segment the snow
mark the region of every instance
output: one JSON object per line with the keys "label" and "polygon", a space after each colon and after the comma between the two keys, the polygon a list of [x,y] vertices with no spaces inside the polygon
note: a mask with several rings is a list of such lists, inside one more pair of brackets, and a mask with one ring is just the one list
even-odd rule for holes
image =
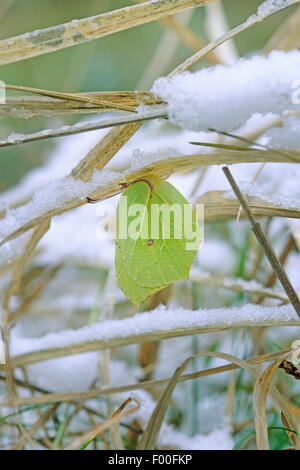
{"label": "snow", "polygon": [[24,250],[26,244],[29,240],[32,235],[32,231],[31,230],[26,233],[23,234],[19,237],[7,243],[0,248],[0,264],[2,264],[6,263],[10,264],[14,258],[16,258],[22,254]]}
{"label": "snow", "polygon": [[119,337],[123,338],[134,335],[139,335],[182,328],[186,328],[226,326],[231,326],[237,323],[243,322],[249,322],[252,324],[262,322],[268,322],[272,323],[276,321],[286,322],[299,320],[291,304],[279,307],[264,307],[252,304],[247,304],[239,308],[202,309],[197,311],[191,311],[184,309],[174,309],[161,306],[150,312],[137,315],[133,317],[120,320],[109,320],[76,330],[67,330],[56,333],[51,333],[41,338],[15,338],[12,344],[12,351],[13,355],[23,354],[28,352],[37,351],[54,348],[64,348],[76,344],[96,341],[107,340]]}
{"label": "snow", "polygon": [[21,199],[25,199],[31,196],[34,191],[53,181],[62,178],[70,173],[72,169],[97,142],[105,135],[107,131],[102,130],[100,131],[94,131],[87,134],[77,135],[63,138],[57,145],[50,157],[43,165],[33,169],[25,175],[19,184],[0,195],[0,203],[7,205],[11,205],[17,202]]}
{"label": "snow", "polygon": [[[28,365],[27,370],[28,377],[31,383],[52,393],[68,393],[85,391],[90,389],[98,378],[101,361],[99,353],[95,352],[91,352],[49,360],[42,363],[32,364]],[[109,363],[110,381],[111,386],[119,386],[138,381],[143,375],[142,369],[138,367],[130,367],[126,362],[112,359]]]}
{"label": "snow", "polygon": [[217,429],[213,431],[206,435],[198,434],[192,437],[188,437],[186,434],[176,431],[176,432],[169,428],[164,430],[161,434],[159,441],[160,445],[167,446],[174,446],[179,449],[184,450],[232,450],[234,446],[234,442],[232,437],[230,434],[230,428],[224,426],[223,428]]}
{"label": "snow", "polygon": [[[299,175],[298,171],[293,175],[291,174],[289,179],[284,181],[283,174],[281,176],[283,183],[290,188],[291,187],[295,190],[291,193],[290,189],[286,189],[285,191],[275,192],[276,184],[276,178],[269,181],[269,189],[270,190],[266,191],[266,184],[264,188],[261,187],[260,182],[256,182],[252,183],[248,181],[240,181],[239,186],[241,190],[244,194],[246,196],[258,197],[264,200],[277,205],[283,208],[291,208],[300,210],[299,189],[299,185],[297,181],[299,181]],[[232,191],[227,191],[225,196],[236,200],[236,197]],[[270,171],[270,168],[267,169]]]}
{"label": "snow", "polygon": [[261,138],[261,143],[267,144],[270,148],[293,149],[300,149],[300,120],[293,116],[286,116],[283,123],[282,127],[275,127],[270,129],[265,132],[264,137],[264,142]]}
{"label": "snow", "polygon": [[43,363],[32,364],[27,367],[27,371],[28,377],[31,383],[50,392],[56,393],[81,392],[89,389],[98,376],[97,353],[93,351],[92,353],[82,354],[60,358],[53,360],[46,361]]}
{"label": "snow", "polygon": [[257,11],[257,15],[261,17],[264,17],[269,15],[279,10],[295,3],[297,3],[297,1],[293,0],[267,0],[261,4],[258,8]]}
{"label": "snow", "polygon": [[[219,270],[215,269],[216,276],[211,276],[211,273],[198,268],[193,266],[191,269],[189,279],[196,282],[198,281],[203,282],[211,280],[219,281],[224,287],[230,289],[236,286],[240,288],[246,292],[254,292],[258,290],[264,289],[270,293],[275,293],[275,291],[271,289],[266,288],[263,284],[258,282],[254,279],[248,280],[241,278],[233,277],[235,278],[223,277],[219,275],[222,274],[222,270],[220,268]],[[281,291],[281,295],[285,296],[285,292]],[[221,248],[223,242],[220,242],[220,248]],[[220,259],[217,253],[216,258]],[[232,268],[230,271],[228,268],[228,271],[232,272]],[[219,256],[222,256],[221,252]],[[210,272],[213,272],[212,268]],[[222,257],[223,262],[224,258]]]}
{"label": "snow", "polygon": [[[210,273],[227,274],[231,273],[234,270],[236,262],[236,256],[233,248],[227,243],[221,239],[217,239],[209,238],[206,239],[202,248],[198,251],[197,256],[197,263],[202,270],[209,271]],[[222,259],[222,263],[220,266],[220,259]]]}
{"label": "snow", "polygon": [[37,262],[46,265],[61,263],[69,261],[77,261],[104,268],[112,268],[114,259],[114,241],[108,237],[100,240],[97,236],[97,225],[100,219],[97,216],[97,206],[83,206],[62,215],[63,216],[53,218],[50,229],[42,239],[39,246],[42,251],[37,258]]}
{"label": "snow", "polygon": [[292,103],[292,83],[299,78],[300,70],[300,51],[295,50],[290,52],[274,51],[267,56],[256,56],[247,59],[242,58],[235,64],[231,66],[220,65],[213,67],[202,69],[194,73],[186,72],[176,75],[171,78],[161,77],[155,81],[152,90],[155,95],[160,97],[168,103],[168,117],[171,122],[185,129],[193,131],[206,131],[212,128],[221,131],[232,131],[245,124],[248,119],[255,113],[260,113],[264,115],[271,113],[281,115],[288,110],[296,110],[298,106]]}
{"label": "snow", "polygon": [[95,171],[91,180],[87,183],[69,176],[52,182],[35,192],[31,200],[26,204],[18,208],[7,210],[6,215],[1,224],[0,237],[3,238],[23,225],[36,218],[54,209],[58,210],[64,208],[66,204],[78,198],[83,201],[89,193],[99,189],[110,183],[119,181],[120,173],[105,170],[100,171]]}
{"label": "snow", "polygon": [[[230,450],[234,447],[234,442],[231,436],[231,430],[229,426],[222,423],[221,426],[206,434],[198,434],[192,437],[187,436],[187,434],[181,432],[169,425],[164,420],[157,441],[159,448],[167,448],[185,450]],[[140,422],[144,429],[147,425],[156,405],[151,394],[144,390],[138,390],[131,394],[131,396],[136,398],[140,404],[140,409],[126,420],[129,422],[133,420]],[[125,399],[129,396],[123,393],[118,395]]]}

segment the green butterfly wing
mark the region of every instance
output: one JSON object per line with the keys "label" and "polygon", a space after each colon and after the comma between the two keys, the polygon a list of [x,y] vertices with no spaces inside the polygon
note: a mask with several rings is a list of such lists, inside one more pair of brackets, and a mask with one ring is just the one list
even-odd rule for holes
{"label": "green butterfly wing", "polygon": [[[122,289],[123,293],[131,300],[133,304],[137,306],[137,307],[149,297],[159,290],[161,289],[156,287],[148,288],[140,285],[134,281],[128,273],[125,268],[122,253],[118,245],[116,245],[115,257],[116,269],[117,276],[119,284]],[[160,287],[163,288],[164,286]]]}
{"label": "green butterfly wing", "polygon": [[172,282],[188,278],[190,268],[195,258],[201,239],[200,228],[190,205],[177,189],[168,182],[160,180],[154,187],[153,192],[145,181],[140,181],[132,184],[121,194],[117,217],[116,270],[120,286],[127,297],[138,305],[146,298]]}

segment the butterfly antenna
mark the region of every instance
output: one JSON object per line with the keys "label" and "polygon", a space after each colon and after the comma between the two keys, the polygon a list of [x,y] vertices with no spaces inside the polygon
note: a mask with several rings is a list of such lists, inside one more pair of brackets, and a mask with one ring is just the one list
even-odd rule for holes
{"label": "butterfly antenna", "polygon": [[113,194],[100,198],[95,199],[88,197],[86,197],[86,199],[87,203],[94,204],[95,204],[102,201],[110,198],[121,193],[122,193],[124,188],[121,189],[121,190]]}

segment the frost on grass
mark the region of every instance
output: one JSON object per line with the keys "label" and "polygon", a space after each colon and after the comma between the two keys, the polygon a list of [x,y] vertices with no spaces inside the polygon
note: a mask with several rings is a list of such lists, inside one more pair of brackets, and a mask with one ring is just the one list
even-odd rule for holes
{"label": "frost on grass", "polygon": [[11,209],[7,210],[6,215],[1,224],[0,237],[3,238],[8,234],[12,232],[28,222],[54,209],[58,210],[65,208],[67,204],[76,199],[84,200],[88,194],[100,188],[113,181],[118,181],[119,173],[107,170],[95,171],[91,180],[87,183],[79,179],[75,179],[70,176],[52,182],[35,192],[31,200],[26,204],[16,209]]}
{"label": "frost on grass", "polygon": [[261,17],[265,17],[279,10],[288,6],[289,5],[291,5],[297,2],[294,0],[267,0],[261,4],[258,8],[257,11],[257,15]]}
{"label": "frost on grass", "polygon": [[268,322],[272,323],[276,321],[286,322],[299,320],[292,306],[288,305],[279,307],[264,307],[251,304],[247,304],[239,308],[204,309],[197,311],[191,311],[184,309],[168,309],[164,307],[160,307],[150,312],[141,314],[133,318],[129,318],[120,320],[110,320],[76,330],[69,330],[48,334],[41,338],[19,338],[12,343],[12,351],[14,355],[20,354],[32,351],[36,351],[54,348],[62,348],[81,343],[105,340],[118,337],[124,338],[130,336],[146,334],[161,331],[169,331],[174,329],[203,327],[230,326],[240,322],[244,323],[252,324],[260,322]]}
{"label": "frost on grass", "polygon": [[220,429],[216,429],[211,432],[207,435],[197,434],[192,437],[190,437],[183,433],[173,430],[169,427],[164,429],[161,433],[160,440],[160,444],[166,446],[170,445],[182,450],[232,450],[234,446],[234,441],[230,433],[230,428],[225,426]]}
{"label": "frost on grass", "polygon": [[257,56],[247,59],[241,58],[237,64],[230,66],[218,66],[199,70],[195,73],[187,72],[169,78],[163,77],[155,81],[152,90],[157,95],[168,103],[168,115],[171,122],[191,131],[206,131],[213,128],[219,131],[232,131],[243,125],[255,113],[265,114],[272,113],[282,116],[284,112],[299,109],[292,99],[293,90],[292,85],[300,77],[300,52],[295,50],[290,52],[274,51],[267,57]]}
{"label": "frost on grass", "polygon": [[[257,197],[263,199],[280,207],[285,208],[291,207],[295,210],[300,210],[299,189],[296,180],[294,187],[292,184],[293,193],[289,189],[285,192],[280,192],[278,193],[269,191],[269,192],[264,191],[261,187],[259,183],[252,183],[248,181],[244,181],[239,183],[240,188],[246,196],[253,197]],[[229,191],[224,195],[233,199],[237,199],[233,191]],[[288,180],[289,184],[291,184],[293,178]],[[297,177],[298,173],[296,173],[295,178]]]}
{"label": "frost on grass", "polygon": [[80,160],[105,134],[107,130],[101,130],[79,135],[75,135],[70,137],[65,137],[60,140],[46,162],[41,166],[34,168],[26,174],[18,184],[0,195],[0,203],[4,206],[9,206],[31,197],[33,192],[56,180],[60,179],[68,175],[71,171],[73,167],[77,165]]}
{"label": "frost on grass", "polygon": [[[27,371],[30,382],[37,386],[54,393],[63,393],[84,391],[92,388],[98,377],[99,371],[99,366],[101,369],[101,359],[96,351],[89,353],[84,353],[46,361],[43,363],[32,364],[28,366]],[[142,369],[137,366],[132,368],[124,361],[120,361],[114,359],[109,364],[111,386],[118,386],[140,380],[143,375]]]}

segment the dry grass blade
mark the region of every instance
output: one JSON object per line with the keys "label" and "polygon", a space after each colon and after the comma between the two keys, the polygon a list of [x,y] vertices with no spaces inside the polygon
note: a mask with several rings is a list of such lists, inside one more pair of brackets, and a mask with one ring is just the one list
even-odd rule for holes
{"label": "dry grass blade", "polygon": [[24,269],[28,261],[32,255],[35,248],[37,244],[41,237],[46,233],[49,228],[50,224],[50,220],[45,220],[45,222],[35,229],[33,233],[30,237],[28,241],[25,245],[24,249],[20,256],[15,259],[13,267],[13,271],[11,281],[9,287],[6,292],[4,298],[3,304],[2,321],[4,321],[5,315],[8,311],[10,299],[13,296],[17,294],[22,277]]}
{"label": "dry grass blade", "polygon": [[119,126],[110,130],[76,166],[71,172],[71,176],[75,178],[79,178],[84,181],[89,181],[93,174],[94,170],[102,170],[105,166],[113,157],[137,131],[142,126],[142,122],[135,123]]}
{"label": "dry grass blade", "polygon": [[48,97],[57,98],[62,100],[77,101],[75,102],[86,103],[91,104],[97,106],[101,106],[105,108],[111,108],[128,111],[136,111],[131,107],[119,104],[112,103],[107,101],[94,98],[94,99],[90,97],[78,94],[65,93],[46,90],[28,87],[12,85],[4,84],[5,89],[24,92],[28,92]]}
{"label": "dry grass blade", "polygon": [[[30,364],[56,358],[85,352],[115,348],[131,344],[138,344],[146,342],[161,341],[165,339],[179,337],[187,336],[205,333],[217,332],[239,328],[248,328],[274,326],[300,326],[300,321],[296,320],[286,321],[274,320],[272,321],[252,321],[249,326],[249,321],[232,322],[229,324],[225,322],[218,324],[207,325],[202,327],[183,328],[179,328],[160,330],[156,332],[152,332],[140,334],[140,333],[123,337],[118,336],[107,339],[100,339],[97,341],[90,341],[74,344],[64,347],[51,348],[38,350],[11,357],[11,362],[13,367]],[[0,364],[0,370],[3,370],[4,366]]]}
{"label": "dry grass blade", "polygon": [[259,287],[258,282],[257,284],[250,281],[246,281],[242,279],[232,279],[224,277],[208,275],[200,272],[199,273],[195,270],[192,270],[189,279],[201,285],[207,285],[226,289],[241,293],[256,295],[277,299],[282,301],[286,303],[289,302],[289,298],[282,293],[276,292],[274,290],[263,287]]}
{"label": "dry grass blade", "polygon": [[[193,142],[189,142],[193,145],[208,147],[225,150],[239,151],[240,152],[244,151],[249,152],[257,150],[271,150],[269,146],[258,144],[252,140],[252,141],[247,138],[243,136],[238,136],[227,132],[217,131],[214,129],[209,129],[212,131],[231,138],[235,140],[239,140],[247,144],[246,146],[240,146],[232,144],[220,143]],[[276,153],[279,157],[281,155],[288,158],[292,156],[293,151],[286,150],[282,149],[272,149],[272,152]],[[254,148],[248,148],[253,145],[257,146]],[[275,123],[275,128],[277,125]]]}
{"label": "dry grass blade", "polygon": [[[197,199],[197,203],[204,204],[204,210],[205,220],[208,221],[223,220],[229,218],[235,218],[238,213],[240,205],[238,201],[229,197],[228,196],[228,192],[224,191],[209,191]],[[262,216],[291,218],[300,219],[300,209],[291,207],[282,207],[259,197],[253,196],[248,196],[247,199],[248,204],[254,216],[262,217]],[[245,217],[245,212],[241,211],[241,217]]]}
{"label": "dry grass blade", "polygon": [[[92,440],[107,429],[121,421],[124,418],[134,413],[139,410],[140,404],[136,398],[130,397],[120,406],[112,416],[103,423],[99,424],[76,439],[69,444],[64,450],[74,450],[79,449],[87,442]],[[128,410],[123,411],[126,406],[133,401],[136,403],[136,406]]]}
{"label": "dry grass blade", "polygon": [[[206,356],[217,357],[237,365],[250,373],[253,377],[258,378],[259,376],[258,372],[251,366],[247,362],[227,353],[209,352],[204,352],[190,357],[186,360],[183,363],[176,371],[169,383],[161,398],[157,404],[148,423],[147,427],[140,442],[138,449],[141,450],[151,450],[155,449],[156,443],[167,409],[173,391],[179,381],[183,371],[194,358]],[[275,387],[271,386],[269,387],[270,393],[275,402],[284,412],[288,417],[291,429],[295,430],[297,433],[297,426],[283,399]]]}
{"label": "dry grass blade", "polygon": [[[291,354],[289,353],[284,355],[272,364],[264,371],[260,374],[256,381],[253,396],[253,402],[255,422],[256,439],[257,450],[269,450],[268,432],[268,428],[266,416],[266,402],[272,378],[285,357],[289,356]],[[285,405],[282,410],[286,418],[288,428],[293,429],[293,424],[290,420],[291,413],[286,405]]]}
{"label": "dry grass blade", "polygon": [[[101,113],[111,111],[111,108],[133,110],[141,104],[149,105],[156,104],[161,104],[161,101],[155,98],[151,93],[145,92],[117,91],[115,92],[93,92],[72,94],[72,97],[76,97],[83,98],[82,102],[77,102],[80,100],[72,99],[64,99],[45,96],[6,96],[6,103],[0,103],[0,116],[8,116],[22,118],[26,119],[38,116],[47,116],[74,114],[82,114]],[[108,103],[103,105],[99,103]]]}
{"label": "dry grass blade", "polygon": [[59,50],[93,40],[140,25],[148,23],[193,7],[202,6],[212,0],[176,0],[162,0],[158,2],[147,1],[141,4],[131,6],[99,15],[86,18],[28,33],[0,41],[0,65],[7,64],[18,61]]}
{"label": "dry grass blade", "polygon": [[14,260],[10,282],[4,294],[2,307],[1,326],[1,331],[5,349],[5,366],[8,390],[8,393],[14,401],[15,395],[15,387],[13,369],[9,352],[9,340],[10,326],[9,307],[11,298],[17,294],[26,264],[32,255],[35,248],[39,240],[48,230],[50,223],[49,219],[46,219],[43,223],[38,226],[33,232],[26,243],[21,254]]}
{"label": "dry grass blade", "polygon": [[209,147],[219,149],[231,150],[238,151],[250,151],[253,149],[249,149],[249,147],[235,145],[225,144],[212,143],[200,142],[189,142],[190,144],[200,146]]}
{"label": "dry grass blade", "polygon": [[[287,419],[283,412],[281,412],[281,417],[282,423],[286,430],[286,432],[293,447],[293,449],[296,449],[297,443],[297,438],[294,432],[293,433],[291,429],[289,429],[289,424]],[[299,414],[299,409],[298,412]]]}
{"label": "dry grass blade", "polygon": [[187,359],[176,371],[162,395],[155,408],[148,423],[147,427],[143,434],[142,438],[138,446],[138,450],[155,450],[156,444],[163,422],[168,406],[170,400],[173,392],[184,370],[191,361],[195,356]]}
{"label": "dry grass blade", "polygon": [[35,133],[24,135],[14,134],[6,139],[0,140],[0,148],[7,147],[43,140],[50,138],[59,137],[77,134],[84,132],[102,129],[129,123],[133,123],[158,118],[166,118],[167,116],[165,108],[158,107],[160,108],[140,113],[133,113],[95,121],[84,122],[80,122],[74,125],[66,126],[56,129],[45,129]]}
{"label": "dry grass blade", "polygon": [[[144,381],[134,384],[125,385],[117,387],[96,389],[92,389],[86,392],[57,393],[55,394],[34,386],[37,392],[42,393],[40,396],[20,397],[16,399],[16,404],[19,406],[23,405],[62,402],[67,402],[81,400],[85,400],[104,395],[117,394],[130,391],[142,389],[151,389],[154,387],[160,387],[169,384],[171,377],[165,379]],[[236,364],[228,364],[230,365],[220,366],[188,374],[182,375],[179,379],[179,383],[197,378],[205,377],[238,369],[240,366]],[[265,354],[257,357],[246,359],[245,361],[250,364],[261,364],[273,360],[275,360],[283,355],[292,351],[291,348],[277,352]],[[26,383],[16,380],[17,386],[26,387]],[[6,406],[10,406],[9,402],[0,403],[0,407]],[[295,412],[299,414],[299,409],[293,404]],[[0,381],[4,378],[0,376]]]}
{"label": "dry grass blade", "polygon": [[19,450],[23,449],[25,443],[27,438],[32,438],[41,427],[45,425],[49,418],[54,414],[56,410],[59,405],[55,403],[55,405],[48,409],[40,418],[36,423],[27,430],[26,434],[21,437],[19,441],[13,448],[13,450]]}

